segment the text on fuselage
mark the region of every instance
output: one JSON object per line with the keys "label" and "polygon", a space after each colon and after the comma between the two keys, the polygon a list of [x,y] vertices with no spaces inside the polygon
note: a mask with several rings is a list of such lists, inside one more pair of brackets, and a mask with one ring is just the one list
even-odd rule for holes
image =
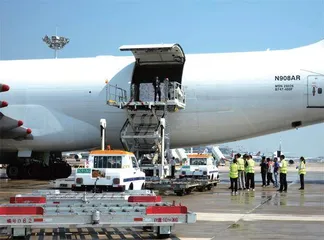
{"label": "text on fuselage", "polygon": [[300,75],[288,75],[286,76],[275,76],[275,81],[297,81],[301,80],[300,77]]}
{"label": "text on fuselage", "polygon": [[284,85],[280,84],[276,84],[275,87],[275,91],[292,91],[294,87],[294,85],[292,84],[286,84]]}

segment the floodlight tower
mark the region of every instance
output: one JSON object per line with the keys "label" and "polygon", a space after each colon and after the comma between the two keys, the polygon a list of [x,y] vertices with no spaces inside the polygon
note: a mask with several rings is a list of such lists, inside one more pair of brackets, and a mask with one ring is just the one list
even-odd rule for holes
{"label": "floodlight tower", "polygon": [[55,58],[57,58],[57,51],[63,49],[65,45],[69,43],[70,40],[68,38],[62,37],[57,36],[57,35],[49,37],[46,34],[44,38],[43,39],[43,40],[47,45],[47,46],[55,51]]}

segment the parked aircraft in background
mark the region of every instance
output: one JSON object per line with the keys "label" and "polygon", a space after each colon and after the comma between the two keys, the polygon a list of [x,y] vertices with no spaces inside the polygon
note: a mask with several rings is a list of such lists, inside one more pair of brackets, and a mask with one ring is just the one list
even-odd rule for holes
{"label": "parked aircraft in background", "polygon": [[259,151],[255,154],[251,153],[248,154],[251,155],[252,155],[253,160],[257,162],[260,162],[262,160],[262,156],[265,154],[261,154],[261,151]]}
{"label": "parked aircraft in background", "polygon": [[[131,84],[146,84],[151,87],[153,79],[159,75],[161,80],[167,77],[181,85],[178,87],[185,91],[185,109],[168,115],[168,125],[171,130],[170,137],[170,148],[176,148],[230,142],[319,123],[323,121],[324,93],[323,95],[324,79],[323,72],[324,40],[314,44],[287,50],[230,53],[186,54],[179,44],[168,44],[125,46],[120,49],[132,51],[134,56],[103,56],[87,58],[19,60],[9,61],[0,61],[0,90],[1,94],[0,139],[1,154],[0,163],[10,164],[7,169],[7,175],[11,178],[50,178],[66,177],[72,170],[62,162],[55,162],[62,152],[96,148],[100,143],[100,130],[99,119],[103,118],[107,120],[107,130],[106,141],[114,148],[121,148],[120,134],[127,117],[127,111],[107,105],[107,83],[125,90],[130,101]],[[44,165],[39,163],[25,164],[32,159],[44,160]]]}

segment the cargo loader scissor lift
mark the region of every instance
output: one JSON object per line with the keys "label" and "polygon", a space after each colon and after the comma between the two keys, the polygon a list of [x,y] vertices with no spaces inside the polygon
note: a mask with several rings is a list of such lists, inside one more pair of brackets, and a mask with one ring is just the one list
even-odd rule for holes
{"label": "cargo loader scissor lift", "polygon": [[[147,153],[153,153],[159,148],[160,161],[163,169],[164,161],[164,150],[169,148],[170,144],[170,130],[168,122],[168,114],[175,114],[180,110],[185,108],[186,104],[184,87],[181,85],[183,68],[185,61],[185,56],[180,44],[157,44],[155,45],[142,45],[124,46],[120,47],[120,51],[132,51],[135,59],[133,74],[130,89],[126,90],[114,83],[107,83],[107,105],[114,106],[123,109],[127,112],[127,119],[121,130],[120,137],[125,150],[133,152],[137,155],[137,159],[141,155]],[[161,99],[156,99],[159,101],[154,101],[154,93],[153,82],[156,77],[159,77],[161,84]],[[159,171],[159,175],[163,178],[163,171]]]}

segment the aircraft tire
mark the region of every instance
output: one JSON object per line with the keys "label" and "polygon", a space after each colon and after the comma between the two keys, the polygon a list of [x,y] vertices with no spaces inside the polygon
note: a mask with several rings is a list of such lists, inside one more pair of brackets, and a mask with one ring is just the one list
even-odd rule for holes
{"label": "aircraft tire", "polygon": [[[51,165],[51,176],[53,180],[60,178],[61,172],[60,174],[60,169],[58,164],[55,163]],[[62,170],[61,171],[62,173]]]}
{"label": "aircraft tire", "polygon": [[33,170],[32,165],[28,166],[26,169],[26,173],[29,178],[32,178],[33,174]]}
{"label": "aircraft tire", "polygon": [[65,163],[66,169],[66,178],[68,178],[72,173],[72,168],[69,164]]}
{"label": "aircraft tire", "polygon": [[52,177],[51,174],[52,176],[51,172],[51,168],[47,166],[43,167],[42,167],[40,176],[39,177],[40,180],[51,180]]}
{"label": "aircraft tire", "polygon": [[71,175],[72,171],[72,167],[68,164],[63,162],[61,163],[60,164],[60,168],[62,169],[62,173],[61,178],[67,178]]}
{"label": "aircraft tire", "polygon": [[43,171],[42,172],[42,167],[40,163],[33,163],[27,167],[26,171],[29,178],[34,179],[38,179],[40,178]]}
{"label": "aircraft tire", "polygon": [[70,165],[64,162],[58,162],[60,163],[55,163],[51,165],[52,177],[54,179],[64,178],[68,178],[71,174],[72,173],[72,169]]}
{"label": "aircraft tire", "polygon": [[31,165],[27,166],[27,168],[25,170],[26,174],[25,174],[24,178],[34,179],[43,180],[51,180],[51,170],[50,168],[45,166],[45,168],[42,164],[38,163],[32,163]]}
{"label": "aircraft tire", "polygon": [[8,178],[13,179],[19,179],[20,177],[21,172],[22,168],[16,165],[11,165],[11,164],[7,166],[6,173],[8,177]]}

